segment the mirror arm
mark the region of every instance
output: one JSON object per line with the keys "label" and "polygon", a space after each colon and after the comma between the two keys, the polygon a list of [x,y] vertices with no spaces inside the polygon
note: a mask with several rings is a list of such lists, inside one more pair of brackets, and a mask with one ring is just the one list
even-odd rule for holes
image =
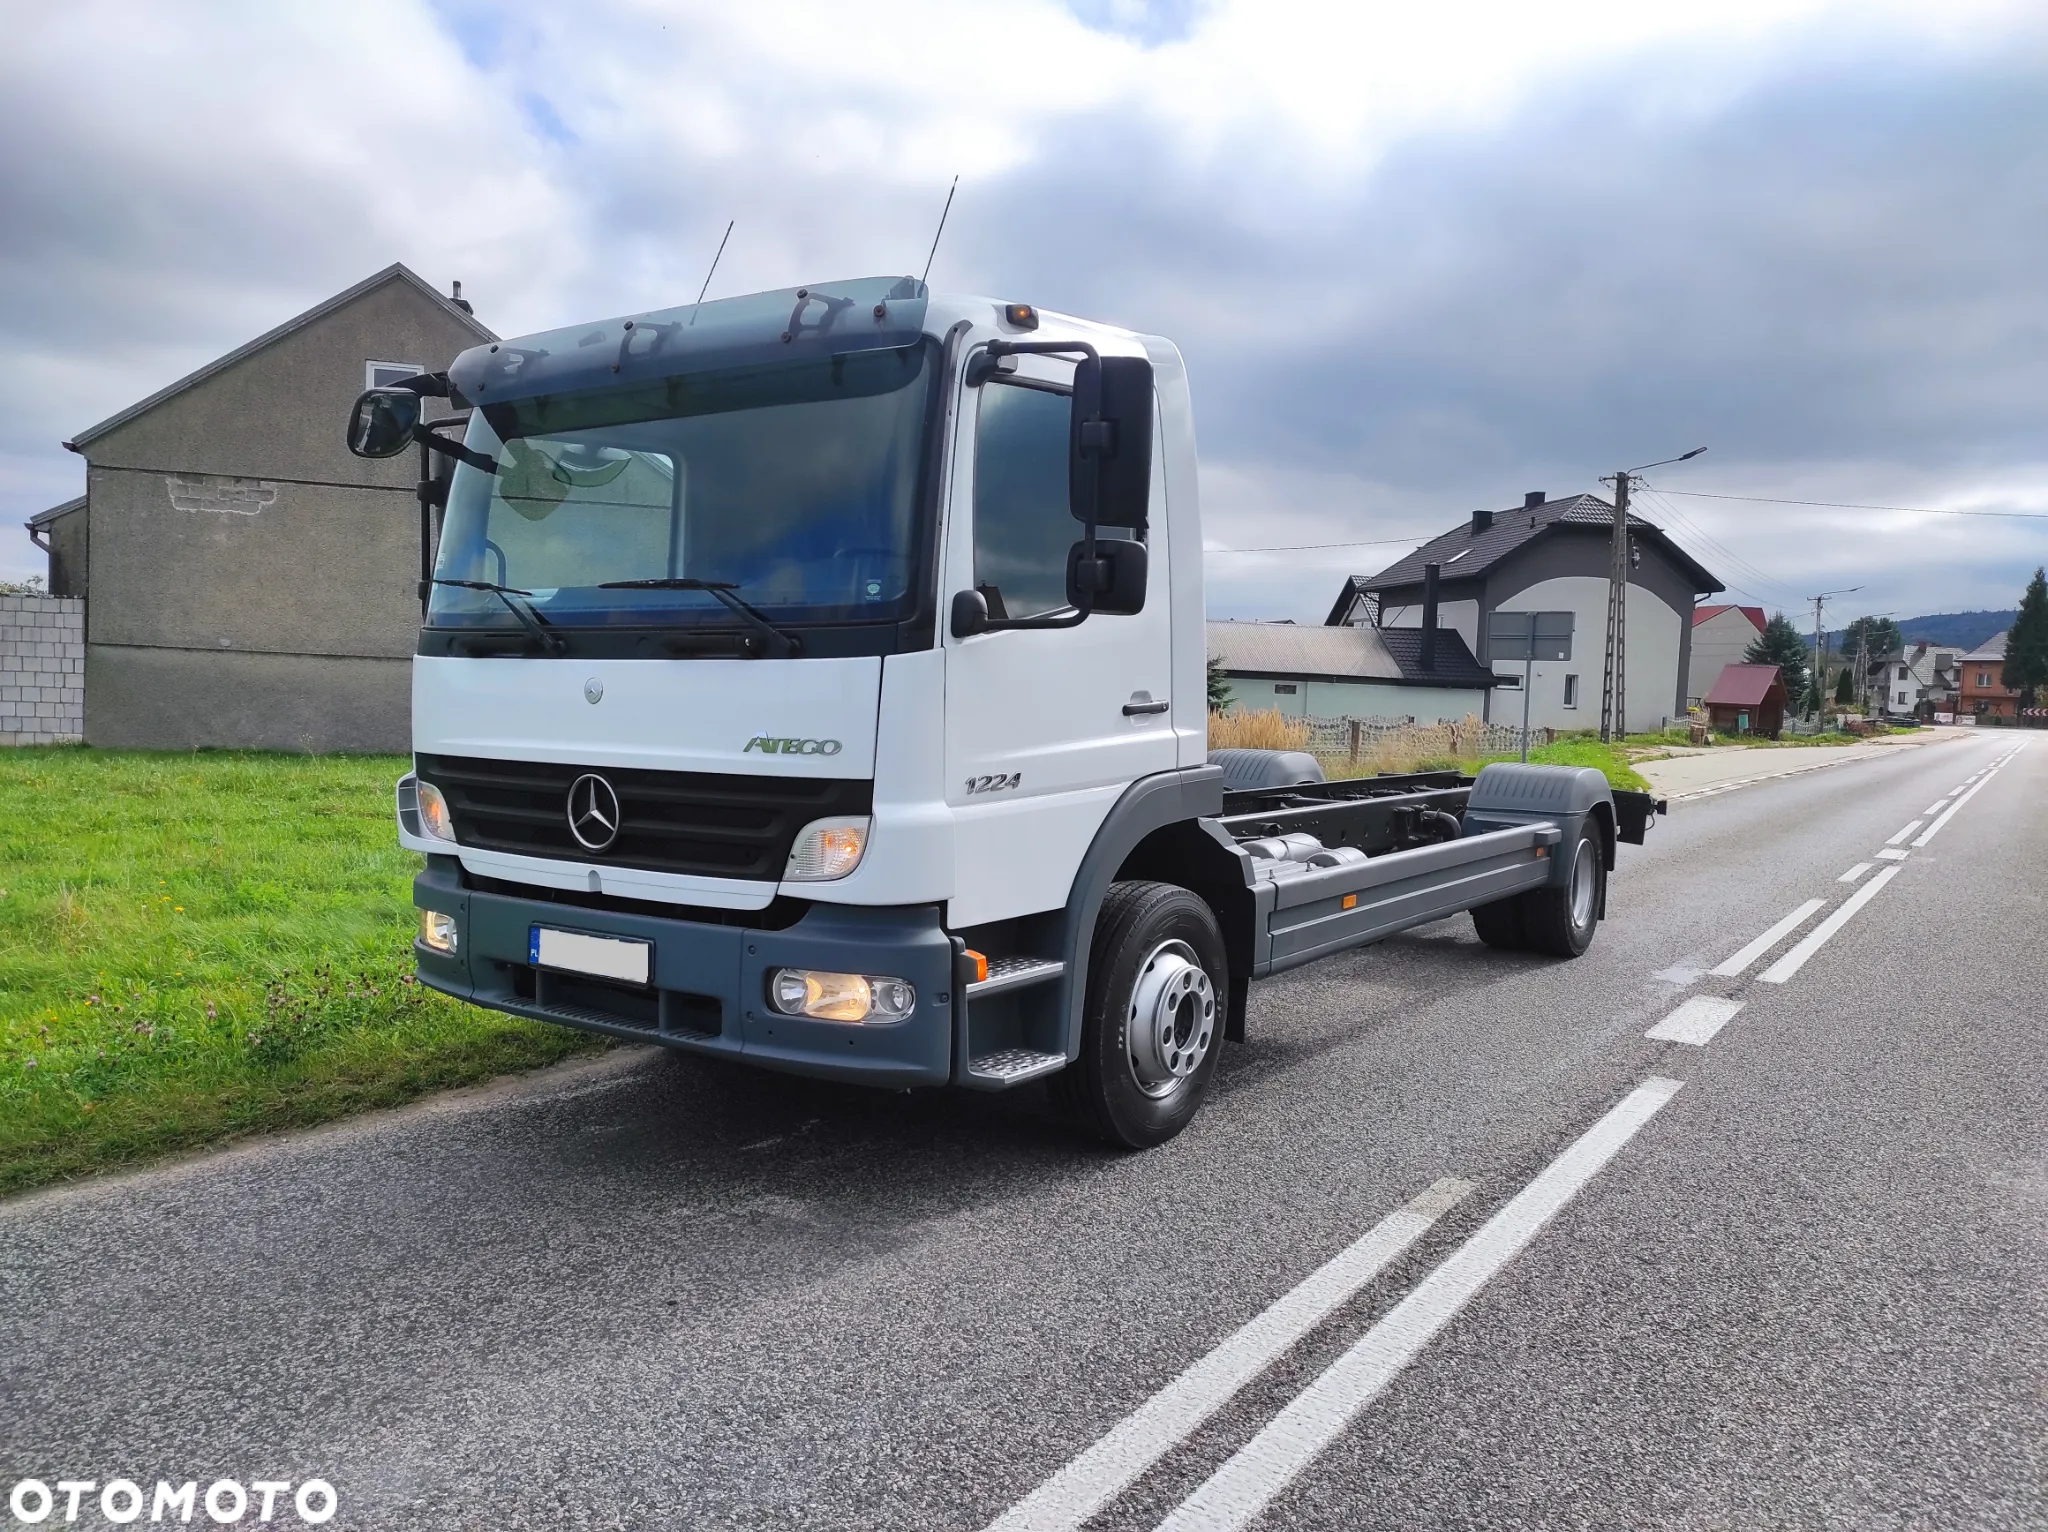
{"label": "mirror arm", "polygon": [[423,448],[442,453],[484,473],[494,475],[498,472],[498,463],[494,458],[476,451],[459,442],[446,440],[432,434],[432,426],[423,424],[415,430],[415,439]]}

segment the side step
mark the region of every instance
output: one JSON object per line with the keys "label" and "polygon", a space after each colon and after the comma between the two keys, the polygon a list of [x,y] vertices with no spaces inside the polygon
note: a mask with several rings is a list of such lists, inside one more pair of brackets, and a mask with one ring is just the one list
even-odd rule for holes
{"label": "side step", "polygon": [[[1003,1047],[970,1058],[962,1083],[981,1090],[1006,1090],[1065,1068],[1067,1061],[1063,1054],[1021,1047]],[[970,1004],[976,1000],[1054,981],[1066,974],[1065,961],[1022,956],[997,959],[989,963],[986,978],[966,985],[966,994]]]}
{"label": "side step", "polygon": [[988,966],[988,978],[967,985],[967,995],[970,1000],[1055,979],[1063,975],[1067,969],[1064,961],[1027,957],[1011,957],[992,960]]}
{"label": "side step", "polygon": [[969,1084],[979,1084],[984,1088],[1006,1089],[1057,1071],[1066,1065],[1065,1055],[1012,1047],[981,1055],[970,1060],[968,1070]]}

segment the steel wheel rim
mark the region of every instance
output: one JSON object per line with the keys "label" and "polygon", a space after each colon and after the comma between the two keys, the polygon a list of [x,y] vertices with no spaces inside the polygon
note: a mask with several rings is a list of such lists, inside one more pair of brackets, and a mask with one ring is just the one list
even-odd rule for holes
{"label": "steel wheel rim", "polygon": [[1570,904],[1572,922],[1575,928],[1583,929],[1591,923],[1594,913],[1595,879],[1593,860],[1599,853],[1588,844],[1582,843],[1571,875]]}
{"label": "steel wheel rim", "polygon": [[1194,952],[1184,941],[1170,940],[1156,945],[1141,964],[1133,987],[1126,1022],[1126,1053],[1135,1084],[1147,1095],[1159,1099],[1179,1088],[1202,1064],[1214,1042],[1217,1008],[1215,987]]}

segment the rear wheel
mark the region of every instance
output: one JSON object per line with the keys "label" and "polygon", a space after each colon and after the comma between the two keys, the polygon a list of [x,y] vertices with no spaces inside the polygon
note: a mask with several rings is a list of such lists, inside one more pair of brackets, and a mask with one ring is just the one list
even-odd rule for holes
{"label": "rear wheel", "polygon": [[1575,958],[1588,950],[1594,937],[1603,900],[1606,870],[1598,829],[1588,823],[1572,850],[1570,868],[1564,887],[1544,887],[1523,894],[1521,918],[1529,949],[1558,957]]}
{"label": "rear wheel", "polygon": [[1527,945],[1523,929],[1521,910],[1521,896],[1517,895],[1474,908],[1470,912],[1476,932],[1484,944],[1500,950],[1523,950]]}
{"label": "rear wheel", "polygon": [[1175,884],[1123,882],[1112,885],[1099,913],[1091,946],[1080,1057],[1052,1080],[1056,1092],[1084,1127],[1109,1143],[1135,1149],[1152,1147],[1174,1137],[1195,1114],[1213,1076],[1224,1032],[1229,985],[1224,943],[1214,915],[1204,900]]}

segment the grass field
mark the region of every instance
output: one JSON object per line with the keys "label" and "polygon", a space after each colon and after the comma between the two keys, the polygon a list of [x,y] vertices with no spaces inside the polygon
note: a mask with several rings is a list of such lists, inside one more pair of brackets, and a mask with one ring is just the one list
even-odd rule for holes
{"label": "grass field", "polygon": [[412,983],[410,883],[421,859],[396,845],[390,788],[408,764],[400,758],[315,758],[249,753],[165,754],[59,748],[0,751],[0,1193],[260,1130],[305,1124],[551,1061],[602,1044],[582,1034],[464,1006]]}

